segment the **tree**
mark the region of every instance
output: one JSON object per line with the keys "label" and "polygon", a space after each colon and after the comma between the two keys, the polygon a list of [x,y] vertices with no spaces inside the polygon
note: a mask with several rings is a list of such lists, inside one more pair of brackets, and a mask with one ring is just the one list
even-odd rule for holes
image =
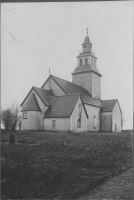
{"label": "tree", "polygon": [[19,116],[20,109],[19,105],[16,103],[12,103],[10,107],[9,108],[9,105],[7,109],[2,109],[1,114],[1,122],[3,125],[6,131],[6,132],[11,131],[11,132],[15,131],[16,128],[20,119],[20,114]]}
{"label": "tree", "polygon": [[127,119],[125,118],[124,113],[122,110],[121,123],[122,129],[123,131],[123,127]]}

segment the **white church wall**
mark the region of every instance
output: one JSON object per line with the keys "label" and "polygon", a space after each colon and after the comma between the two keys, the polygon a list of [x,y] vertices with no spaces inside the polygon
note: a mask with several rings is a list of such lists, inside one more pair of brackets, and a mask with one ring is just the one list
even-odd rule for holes
{"label": "white church wall", "polygon": [[112,130],[112,112],[103,112],[102,114],[101,112],[101,117],[102,129],[100,130],[105,131],[111,132]]}
{"label": "white church wall", "polygon": [[[87,131],[99,131],[100,129],[100,108],[98,107],[93,106],[85,104],[85,105],[89,118],[87,121]],[[96,117],[96,127],[94,127],[94,117]]]}
{"label": "white church wall", "polygon": [[83,104],[82,103],[80,97],[77,102],[70,118],[70,130],[72,131],[76,131],[80,132],[80,131],[84,132],[82,131],[87,131],[87,119],[86,114],[83,107],[82,105],[81,121],[81,125],[82,126],[78,127],[77,122],[79,118],[79,105]]}
{"label": "white church wall", "polygon": [[[55,131],[53,130],[62,131],[68,131],[70,127],[70,125],[69,120],[70,122],[69,118],[45,118],[44,121],[44,130],[48,130]],[[51,121],[55,120],[55,128],[52,124],[54,123]]]}
{"label": "white church wall", "polygon": [[[62,89],[58,86],[52,78],[50,78],[50,87],[55,95],[58,96],[65,95],[65,94]],[[43,88],[44,89],[49,90],[49,81],[47,81]]]}
{"label": "white church wall", "polygon": [[[31,94],[34,93],[36,97],[38,103],[42,112],[28,111],[27,111],[29,118],[28,116],[28,120],[21,118],[21,130],[36,129],[36,130],[41,129],[40,125],[42,124],[42,113],[46,112],[46,111],[48,108],[49,107],[44,105],[44,104],[34,90],[34,88],[30,93],[29,95],[22,106],[23,109],[23,107],[28,100]],[[33,124],[33,121],[36,121],[36,117],[37,119],[37,120],[39,123],[39,126],[38,123],[36,123],[34,124],[36,125],[30,125]],[[23,113],[22,111],[22,115],[23,117]],[[30,127],[34,126],[33,127],[33,128]],[[37,115],[37,117],[35,116]],[[29,122],[29,126],[28,124]],[[33,112],[35,113],[32,113]]]}
{"label": "white church wall", "polygon": [[40,113],[41,112],[33,111],[26,111],[27,113],[27,119],[23,119],[23,113],[22,116],[21,130],[41,130],[42,126],[42,117]]}
{"label": "white church wall", "polygon": [[99,99],[101,99],[101,78],[97,75],[93,73],[92,74],[92,97]]}
{"label": "white church wall", "polygon": [[81,74],[73,75],[72,78],[72,82],[83,87],[84,88],[91,94],[92,94],[92,73],[84,73],[86,74]]}
{"label": "white church wall", "polygon": [[121,113],[118,102],[116,102],[116,104],[113,110],[112,119],[112,132],[121,132],[122,129],[121,124]]}

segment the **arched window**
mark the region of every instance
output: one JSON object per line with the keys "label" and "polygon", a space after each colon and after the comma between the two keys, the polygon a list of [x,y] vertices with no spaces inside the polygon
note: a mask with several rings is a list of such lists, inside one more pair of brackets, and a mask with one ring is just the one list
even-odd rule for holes
{"label": "arched window", "polygon": [[82,59],[80,59],[80,67],[82,64]]}
{"label": "arched window", "polygon": [[96,116],[94,116],[93,121],[93,127],[96,128]]}
{"label": "arched window", "polygon": [[88,63],[88,59],[86,57],[85,59],[85,65],[89,64]]}

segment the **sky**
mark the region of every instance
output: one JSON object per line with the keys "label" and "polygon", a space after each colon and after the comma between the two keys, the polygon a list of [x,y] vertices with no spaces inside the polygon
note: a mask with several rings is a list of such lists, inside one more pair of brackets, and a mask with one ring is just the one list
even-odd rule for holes
{"label": "sky", "polygon": [[82,44],[86,35],[86,30],[88,27],[88,34],[93,45],[93,50],[97,58],[97,68],[102,75],[101,80],[101,100],[112,99],[118,99],[126,121],[124,125],[124,129],[133,129],[133,1],[102,1],[100,2],[51,2],[29,3],[2,3],[1,6],[1,105],[3,109],[15,102],[21,104],[25,97],[33,86],[41,87],[49,75],[49,67],[51,74],[72,82],[72,73],[77,65],[77,59],[76,57],[82,49]]}

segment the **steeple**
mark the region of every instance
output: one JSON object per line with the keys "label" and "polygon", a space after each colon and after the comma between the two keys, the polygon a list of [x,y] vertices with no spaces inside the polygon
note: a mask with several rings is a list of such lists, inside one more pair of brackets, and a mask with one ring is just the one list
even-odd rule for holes
{"label": "steeple", "polygon": [[87,30],[87,34],[85,38],[83,43],[82,44],[82,48],[83,52],[82,50],[83,53],[88,52],[92,52],[92,44],[88,35],[88,28],[85,30]]}
{"label": "steeple", "polygon": [[82,44],[82,50],[77,57],[77,66],[72,74],[72,82],[79,85],[83,87],[90,93],[92,97],[99,99],[100,99],[101,94],[100,81],[100,77],[102,76],[97,68],[97,58],[93,52],[92,54],[92,44],[90,39],[88,35],[88,27],[87,30],[87,34],[84,39],[84,41]]}

